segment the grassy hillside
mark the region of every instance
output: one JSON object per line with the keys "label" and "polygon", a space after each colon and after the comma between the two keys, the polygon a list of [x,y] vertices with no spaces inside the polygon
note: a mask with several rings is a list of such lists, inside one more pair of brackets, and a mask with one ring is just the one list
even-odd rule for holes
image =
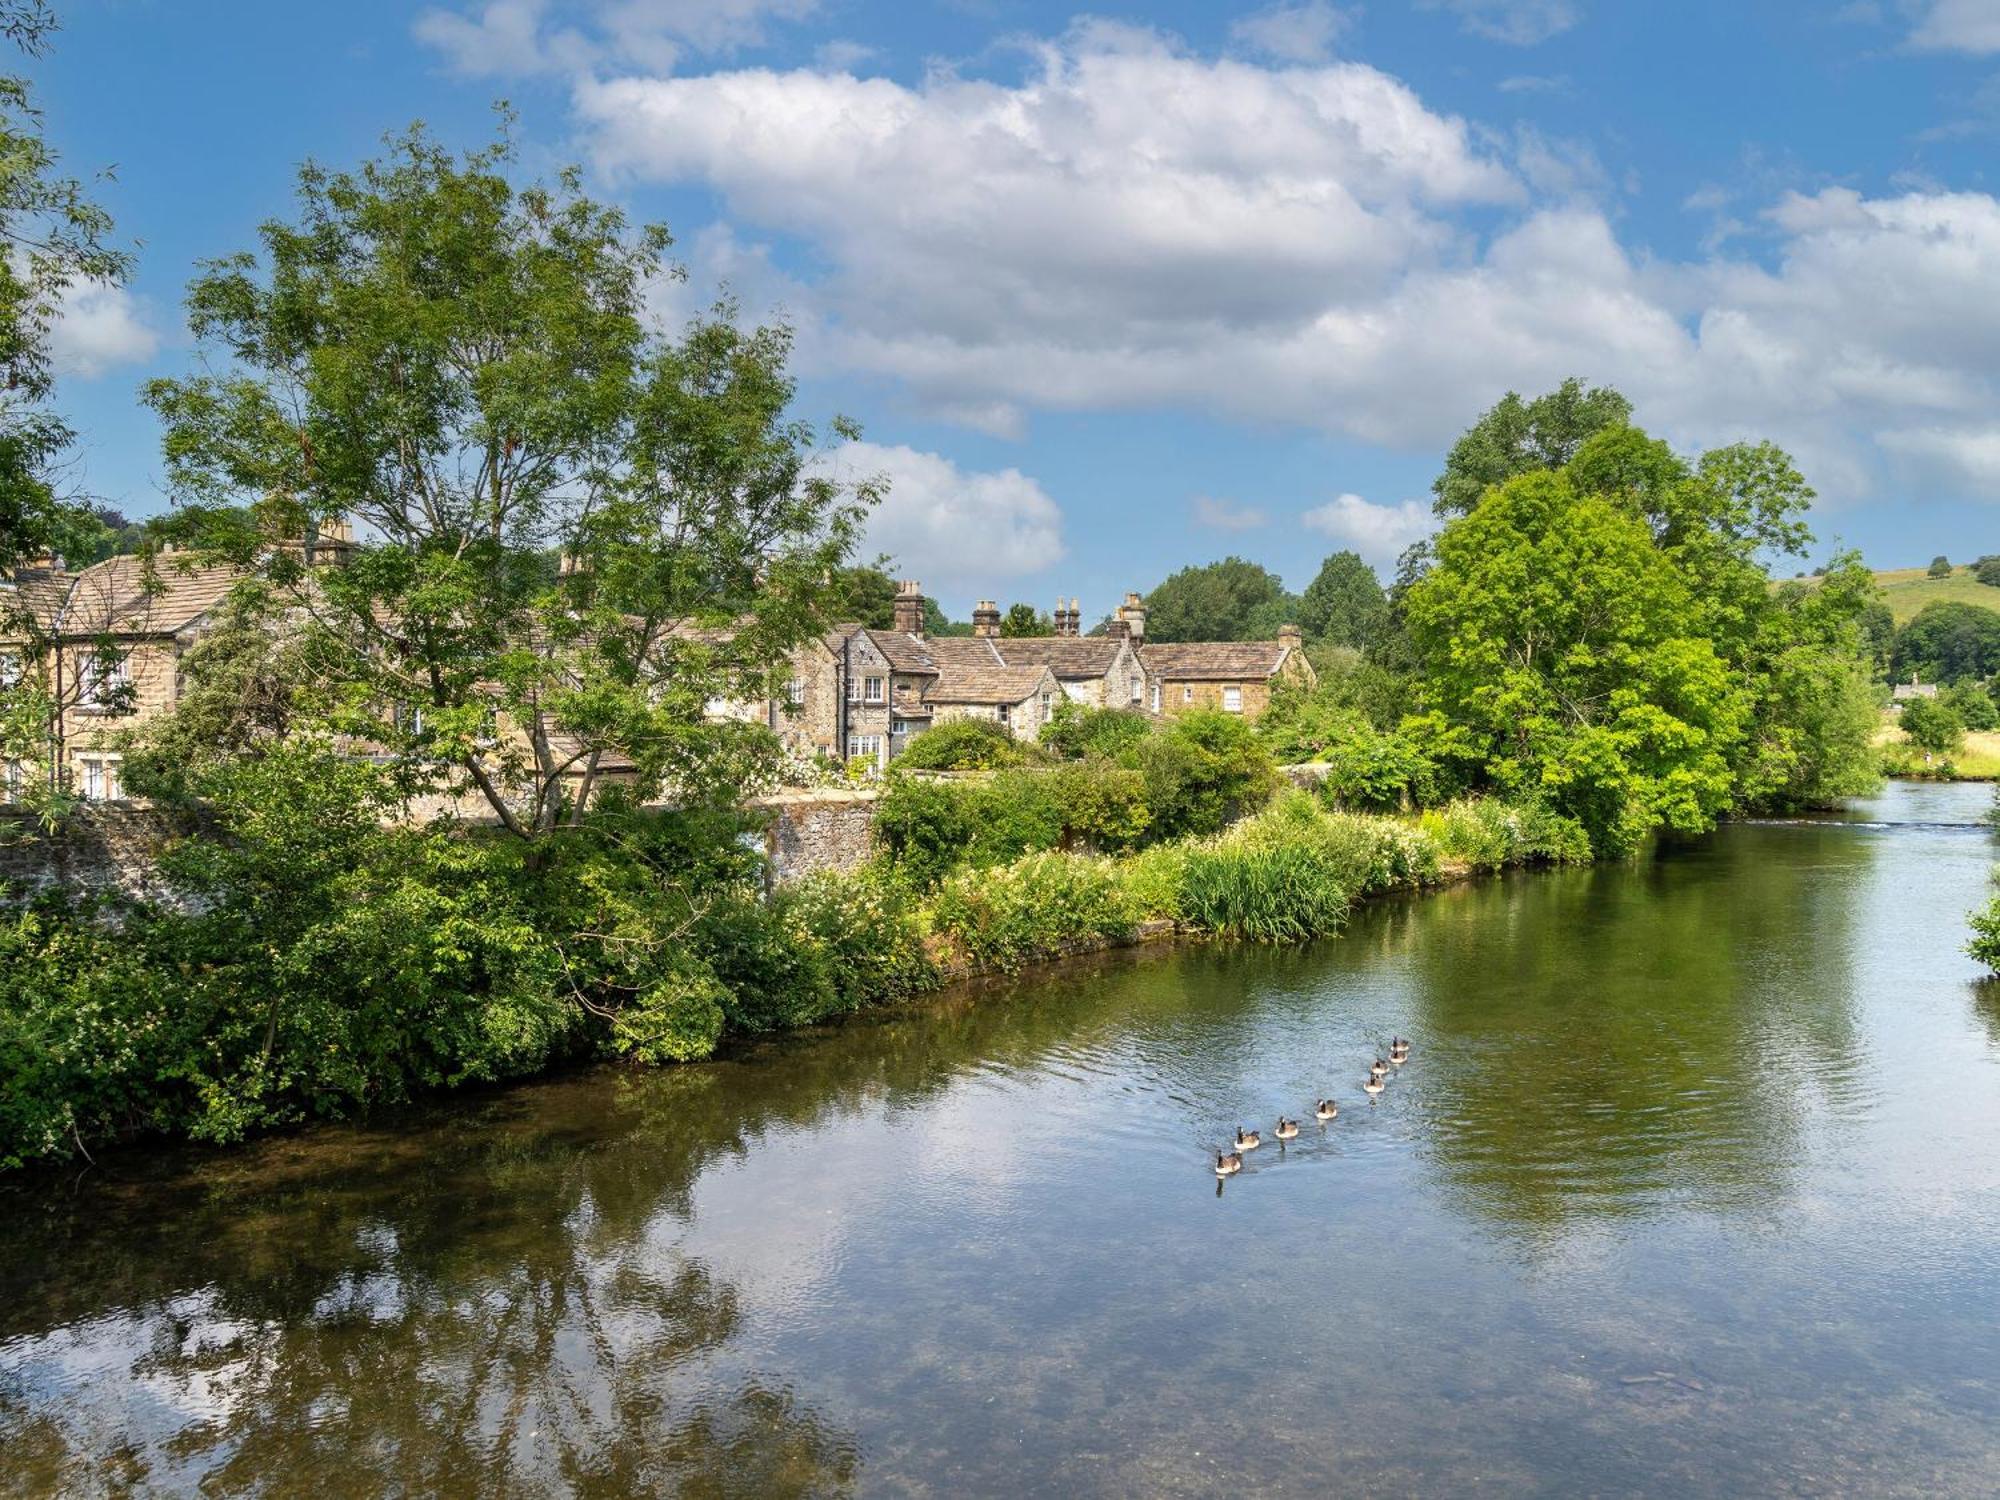
{"label": "grassy hillside", "polygon": [[1876,571],[1874,575],[1898,627],[1905,623],[1928,604],[1939,602],[1965,603],[2000,612],[2000,589],[1977,582],[1969,566],[1955,568],[1949,577],[1933,579],[1921,568]]}

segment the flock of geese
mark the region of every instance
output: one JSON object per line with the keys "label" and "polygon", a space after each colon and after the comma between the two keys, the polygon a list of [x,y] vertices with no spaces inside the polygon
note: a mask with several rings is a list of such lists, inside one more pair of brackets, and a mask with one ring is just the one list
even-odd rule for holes
{"label": "flock of geese", "polygon": [[[1397,1035],[1392,1040],[1386,1057],[1378,1056],[1371,1067],[1368,1079],[1362,1086],[1372,1105],[1385,1088],[1387,1079],[1394,1068],[1399,1068],[1409,1059],[1411,1043]],[[1233,1151],[1217,1152],[1214,1171],[1218,1178],[1228,1177],[1242,1171],[1245,1151],[1257,1149],[1262,1143],[1262,1134],[1238,1126]],[[1296,1138],[1299,1133],[1299,1121],[1279,1115],[1273,1134],[1281,1142]],[[1322,1122],[1331,1121],[1338,1116],[1338,1105],[1331,1097],[1317,1100],[1314,1110],[1315,1117]]]}

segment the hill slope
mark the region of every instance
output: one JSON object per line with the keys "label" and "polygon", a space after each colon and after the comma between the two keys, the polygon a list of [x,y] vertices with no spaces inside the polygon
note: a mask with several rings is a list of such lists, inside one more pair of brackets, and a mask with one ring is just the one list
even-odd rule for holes
{"label": "hill slope", "polygon": [[1931,579],[1924,568],[1878,570],[1873,575],[1899,628],[1928,604],[1940,602],[1964,603],[2000,613],[2000,588],[1981,584],[1974,577],[1970,566],[1954,568],[1949,577]]}

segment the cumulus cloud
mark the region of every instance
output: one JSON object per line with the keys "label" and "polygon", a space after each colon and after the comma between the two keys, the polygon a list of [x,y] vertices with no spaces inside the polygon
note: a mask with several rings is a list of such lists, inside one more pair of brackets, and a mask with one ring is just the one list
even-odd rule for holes
{"label": "cumulus cloud", "polygon": [[95,281],[75,285],[65,293],[49,330],[51,361],[57,373],[88,379],[95,378],[114,368],[145,362],[159,349],[160,336],[147,320],[136,298],[123,287]]}
{"label": "cumulus cloud", "polygon": [[1459,16],[1464,29],[1478,36],[1517,46],[1535,45],[1576,25],[1582,16],[1574,0],[1420,0],[1425,9],[1444,9]]}
{"label": "cumulus cloud", "polygon": [[1231,532],[1251,530],[1265,526],[1269,517],[1259,508],[1241,505],[1229,500],[1203,495],[1195,496],[1191,507],[1194,521],[1198,526]]}
{"label": "cumulus cloud", "polygon": [[1392,505],[1373,503],[1354,493],[1343,493],[1333,500],[1307,511],[1301,518],[1305,525],[1353,550],[1380,573],[1392,572],[1397,559],[1410,545],[1431,533],[1436,524],[1430,504],[1412,499]]}
{"label": "cumulus cloud", "polygon": [[1238,19],[1230,25],[1230,39],[1236,46],[1287,62],[1318,62],[1326,59],[1348,23],[1348,16],[1325,0],[1302,0],[1298,3],[1280,3]]}
{"label": "cumulus cloud", "polygon": [[[1015,437],[1039,410],[1174,409],[1227,419],[1297,425],[1402,448],[1436,448],[1505,390],[1544,391],[1571,374],[1618,385],[1638,402],[1642,420],[1683,446],[1770,436],[1794,450],[1825,497],[1856,499],[1887,478],[1971,476],[2000,396],[2000,202],[1925,185],[1878,198],[1839,188],[1758,204],[1697,193],[1689,209],[1728,215],[1699,260],[1666,261],[1624,244],[1598,198],[1605,174],[1588,154],[1525,132],[1505,138],[1430,109],[1403,83],[1358,62],[1283,67],[1197,56],[1154,33],[1096,24],[1041,45],[1017,83],[932,74],[921,82],[746,68],[687,77],[584,80],[575,101],[600,165],[617,175],[713,189],[732,227],[704,252],[735,275],[780,284],[812,370],[892,378],[934,416]],[[760,240],[807,244],[816,270],[799,282],[777,276]],[[1723,252],[1739,240],[1757,244],[1756,259]]]}
{"label": "cumulus cloud", "polygon": [[592,68],[669,71],[685,52],[724,52],[765,42],[770,22],[800,20],[817,9],[819,0],[488,0],[467,10],[431,7],[419,12],[412,29],[418,40],[440,51],[453,71],[472,76],[572,72]]}
{"label": "cumulus cloud", "polygon": [[934,593],[984,587],[989,579],[1034,574],[1065,556],[1062,511],[1037,481],[1012,467],[992,472],[964,471],[947,458],[905,446],[858,441],[842,445],[830,458],[835,470],[850,478],[879,477],[887,481],[888,495],[869,518],[863,554],[888,553],[901,573],[921,578]]}
{"label": "cumulus cloud", "polygon": [[1948,51],[1977,55],[1989,55],[2000,51],[2000,0],[1925,0],[1907,43],[1913,50]]}

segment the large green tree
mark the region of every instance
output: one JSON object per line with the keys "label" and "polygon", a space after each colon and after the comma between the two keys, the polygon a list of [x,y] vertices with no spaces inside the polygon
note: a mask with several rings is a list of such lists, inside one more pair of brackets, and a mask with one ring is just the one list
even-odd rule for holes
{"label": "large green tree", "polygon": [[1281,578],[1257,564],[1233,556],[1214,563],[1184,568],[1171,575],[1146,596],[1146,638],[1164,642],[1255,640],[1273,637],[1281,625],[1298,621],[1299,599],[1287,592]]}
{"label": "large green tree", "polygon": [[1009,606],[1002,618],[1000,629],[1002,637],[1023,637],[1028,638],[1046,636],[1053,632],[1052,617],[1037,610],[1034,605],[1024,602],[1015,602]]}
{"label": "large green tree", "polygon": [[1406,601],[1410,628],[1427,664],[1429,692],[1452,730],[1443,748],[1481,764],[1504,793],[1546,800],[1583,823],[1603,852],[1629,849],[1656,826],[1703,830],[1727,807],[1732,784],[1730,754],[1746,733],[1751,705],[1710,642],[1689,630],[1695,606],[1685,582],[1656,547],[1642,518],[1605,496],[1580,493],[1562,472],[1519,475],[1490,490],[1475,510],[1439,534],[1435,565]]}
{"label": "large green tree", "polygon": [[1298,621],[1307,640],[1365,650],[1379,642],[1388,622],[1387,595],[1374,571],[1353,551],[1343,550],[1329,555],[1301,597]]}
{"label": "large green tree", "polygon": [[[469,787],[508,831],[531,842],[581,820],[614,767],[640,793],[691,802],[732,797],[771,765],[772,737],[755,725],[712,722],[710,702],[762,693],[787,649],[824,625],[843,595],[828,582],[846,562],[873,486],[842,487],[814,465],[815,432],[793,415],[787,329],[741,327],[726,304],[668,338],[645,317],[647,283],[666,273],[667,236],[585,196],[573,169],[549,184],[516,185],[506,142],[459,157],[415,128],[357,171],[301,170],[296,215],[264,225],[261,248],[208,263],[189,289],[190,325],[205,359],[203,373],[150,384],[181,524],[206,546],[247,562],[267,556],[274,536],[307,539],[268,564],[273,607],[309,637],[304,694],[326,727],[377,744],[408,791]],[[360,542],[343,566],[319,567],[331,528],[353,522]]]}
{"label": "large green tree", "polygon": [[1437,537],[1434,567],[1408,586],[1402,601],[1431,699],[1446,721],[1445,751],[1507,790],[1543,797],[1584,822],[1602,849],[1626,848],[1652,828],[1701,829],[1732,804],[1802,805],[1862,791],[1872,779],[1864,623],[1876,591],[1856,557],[1838,558],[1818,588],[1773,588],[1763,558],[1802,553],[1810,538],[1801,519],[1813,493],[1786,455],[1769,444],[1735,445],[1687,462],[1658,440],[1619,420],[1581,442],[1559,468],[1539,467],[1501,483]]}
{"label": "large green tree", "polygon": [[1573,376],[1552,392],[1527,400],[1511,390],[1456,441],[1447,457],[1445,467],[1432,486],[1437,514],[1448,517],[1469,513],[1488,489],[1511,477],[1536,470],[1554,470],[1566,465],[1586,440],[1607,427],[1622,425],[1630,419],[1631,403],[1610,387],[1590,388]]}
{"label": "large green tree", "polygon": [[[112,222],[77,180],[62,174],[58,157],[45,138],[42,118],[26,78],[0,74],[0,571],[37,552],[64,550],[75,537],[92,537],[97,529],[87,507],[58,493],[51,466],[73,441],[73,432],[50,405],[53,388],[49,333],[65,293],[89,282],[118,283],[130,272],[130,255],[112,243]],[[43,53],[57,22],[42,0],[0,0],[0,35],[31,57]]]}

